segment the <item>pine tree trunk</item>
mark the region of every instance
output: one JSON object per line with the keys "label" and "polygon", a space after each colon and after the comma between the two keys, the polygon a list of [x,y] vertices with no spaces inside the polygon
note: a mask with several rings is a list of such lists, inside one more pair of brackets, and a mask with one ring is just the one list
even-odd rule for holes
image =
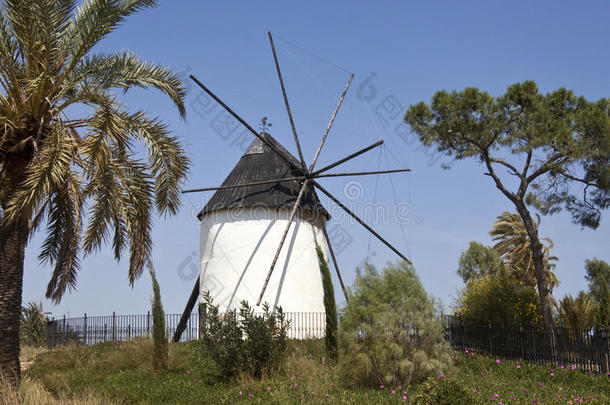
{"label": "pine tree trunk", "polygon": [[0,377],[5,379],[17,388],[20,382],[19,341],[21,308],[22,302],[22,290],[25,248],[27,241],[27,233],[28,229],[26,220],[7,226],[0,225],[0,271]]}
{"label": "pine tree trunk", "polygon": [[552,315],[552,310],[550,296],[550,290],[546,279],[543,246],[539,238],[537,228],[533,220],[529,211],[523,203],[516,204],[518,212],[522,219],[530,240],[530,248],[534,265],[534,269],[543,317],[543,325],[545,329],[549,334],[553,353],[555,353],[555,330]]}

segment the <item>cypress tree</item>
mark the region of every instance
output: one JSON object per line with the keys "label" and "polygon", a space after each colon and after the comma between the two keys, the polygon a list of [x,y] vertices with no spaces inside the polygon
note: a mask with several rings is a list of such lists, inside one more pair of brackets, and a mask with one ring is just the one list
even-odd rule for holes
{"label": "cypress tree", "polygon": [[153,329],[153,342],[154,344],[152,364],[154,370],[163,370],[167,369],[168,363],[168,339],[165,332],[165,314],[162,306],[160,288],[156,278],[154,270],[150,268],[150,273],[152,281],[153,291],[152,307]]}
{"label": "cypress tree", "polygon": [[329,268],[324,255],[320,247],[316,244],[316,249],[322,278],[324,297],[324,302],[326,318],[325,343],[326,351],[330,359],[336,360],[338,356],[338,321],[334,290],[330,273]]}
{"label": "cypress tree", "polygon": [[599,300],[597,312],[596,317],[595,328],[597,333],[604,332],[607,334],[610,333],[610,292],[605,278],[601,277],[599,279]]}

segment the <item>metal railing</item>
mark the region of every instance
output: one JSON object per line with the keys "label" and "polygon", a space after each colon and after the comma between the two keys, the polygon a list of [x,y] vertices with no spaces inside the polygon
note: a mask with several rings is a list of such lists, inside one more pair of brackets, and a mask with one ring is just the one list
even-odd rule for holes
{"label": "metal railing", "polygon": [[[143,315],[117,315],[114,311],[112,315],[102,316],[87,316],[72,318],[65,317],[49,321],[47,325],[47,346],[51,348],[60,345],[71,343],[76,343],[88,345],[111,341],[127,341],[139,337],[151,337],[153,322],[150,312]],[[310,313],[287,312],[284,319],[289,322],[287,337],[293,339],[320,338],[324,336],[326,322],[324,313]],[[198,338],[199,327],[198,322],[198,314],[194,312],[190,315],[185,329],[181,336],[180,341],[190,341]],[[181,318],[181,314],[165,314],[166,337],[172,338]]]}

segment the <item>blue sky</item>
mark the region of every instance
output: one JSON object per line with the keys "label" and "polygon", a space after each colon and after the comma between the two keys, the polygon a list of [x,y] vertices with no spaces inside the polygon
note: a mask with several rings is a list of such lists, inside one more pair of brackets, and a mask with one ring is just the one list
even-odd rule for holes
{"label": "blue sky", "polygon": [[[357,74],[316,167],[328,164],[381,138],[386,145],[344,165],[342,171],[411,167],[411,173],[380,177],[324,179],[327,188],[369,221],[380,222],[374,227],[412,260],[427,291],[450,307],[461,284],[455,273],[459,256],[471,240],[492,244],[488,233],[496,216],[512,208],[474,160],[455,162],[451,171],[439,168],[448,159],[422,147],[412,134],[400,135],[401,114],[412,104],[430,99],[436,90],[474,86],[499,96],[509,84],[534,79],[544,93],[564,86],[592,101],[609,95],[610,8],[603,1],[568,2],[412,1],[376,2],[213,2],[160,0],[160,7],[135,15],[95,49],[104,52],[127,49],[148,60],[167,65],[184,75],[195,74],[255,128],[264,115],[274,123],[270,133],[296,154],[266,33],[272,30],[305,158],[310,161],[350,72]],[[253,137],[237,128],[232,132],[218,123],[219,106],[212,106],[189,81],[188,119],[182,122],[169,100],[154,91],[136,90],[125,95],[126,105],[162,118],[185,145],[194,166],[185,188],[220,185]],[[51,269],[36,261],[42,237],[38,234],[27,249],[23,301],[41,300],[54,315],[77,316],[116,313],[144,313],[150,308],[151,282],[146,274],[131,288],[128,284],[126,259],[117,264],[107,248],[84,260],[76,289],[56,306],[43,299]],[[155,219],[153,260],[160,281],[166,312],[181,313],[196,278],[199,230],[195,215],[211,194],[188,194],[177,217]],[[542,218],[540,235],[554,240],[553,254],[559,258],[556,271],[561,283],[554,293],[559,297],[585,289],[584,259],[596,257],[610,262],[608,212],[597,230],[581,230],[566,213]],[[377,265],[396,259],[392,252],[328,203],[327,207],[336,215],[329,225],[329,233],[342,241],[338,258],[345,280],[351,284],[357,266],[367,258]],[[389,220],[367,216],[374,206],[386,211]]]}

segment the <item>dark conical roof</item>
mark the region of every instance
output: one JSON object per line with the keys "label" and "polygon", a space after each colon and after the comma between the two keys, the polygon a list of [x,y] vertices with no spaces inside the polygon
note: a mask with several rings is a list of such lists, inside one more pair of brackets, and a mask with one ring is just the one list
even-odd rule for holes
{"label": "dark conical roof", "polygon": [[[286,159],[281,157],[267,145],[257,138],[251,144],[234,168],[221,185],[225,186],[242,184],[260,181],[302,176],[304,172],[299,161],[267,133],[260,134],[278,149]],[[207,213],[226,209],[263,207],[268,208],[281,208],[292,209],[297,198],[301,187],[300,183],[296,181],[282,181],[282,182],[245,187],[217,190],[216,192],[198,215],[199,219]],[[326,220],[331,217],[321,204],[313,188],[310,184],[300,203],[301,209],[324,215]]]}

